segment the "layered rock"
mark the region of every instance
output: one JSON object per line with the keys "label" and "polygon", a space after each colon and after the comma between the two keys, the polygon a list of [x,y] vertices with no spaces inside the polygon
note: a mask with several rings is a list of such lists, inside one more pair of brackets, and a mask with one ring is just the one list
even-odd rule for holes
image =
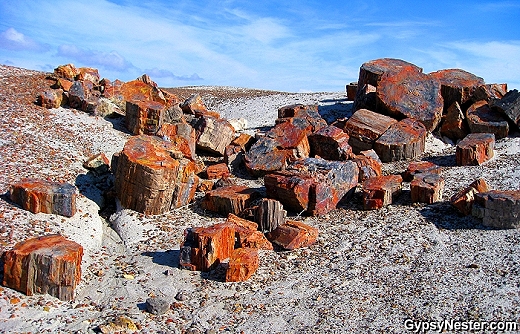
{"label": "layered rock", "polygon": [[257,249],[247,248],[239,248],[234,250],[230,257],[226,271],[225,282],[242,282],[247,280],[255,273],[259,266],[259,258]]}
{"label": "layered rock", "polygon": [[373,177],[382,176],[382,163],[377,155],[374,150],[369,150],[367,151],[361,151],[359,155],[354,156],[352,159],[357,165],[359,169],[359,176],[358,181],[361,183],[366,180]]}
{"label": "layered rock", "polygon": [[442,168],[434,163],[426,161],[413,161],[415,162],[410,162],[406,170],[403,174],[403,180],[407,182],[413,181],[416,175],[425,173],[430,174],[441,174]]}
{"label": "layered rock", "polygon": [[349,135],[337,127],[333,126],[327,126],[322,128],[308,137],[309,139],[311,155],[320,157],[327,160],[347,160],[352,154],[352,149],[349,143]]}
{"label": "layered rock", "polygon": [[442,119],[442,123],[440,129],[440,134],[449,138],[453,140],[463,139],[469,132],[469,128],[466,121],[466,118],[458,102],[454,102],[447,110],[445,115],[443,115]]}
{"label": "layered rock", "polygon": [[420,174],[416,174],[414,180],[410,183],[411,196],[411,200],[413,203],[418,202],[430,204],[437,202],[442,200],[442,196],[444,189],[444,180],[439,174],[429,173],[424,173]]}
{"label": "layered rock", "polygon": [[221,156],[223,156],[226,148],[234,138],[235,130],[228,121],[224,119],[220,119],[210,116],[205,116],[200,118],[194,127],[197,134],[197,139],[196,143],[197,149]]}
{"label": "layered rock", "polygon": [[223,187],[207,192],[201,204],[202,208],[210,211],[217,212],[225,216],[231,213],[238,215],[252,204],[253,201],[259,197],[259,194],[257,190],[245,186],[234,185]]}
{"label": "layered rock", "polygon": [[515,89],[510,91],[504,96],[499,100],[492,103],[493,108],[501,112],[507,116],[512,122],[516,124],[516,126],[520,128],[520,95],[519,91]]}
{"label": "layered rock", "polygon": [[164,120],[165,106],[159,102],[151,101],[142,101],[138,100],[136,101],[127,101],[126,106],[125,127],[134,135],[146,134],[149,135],[154,135],[158,132],[162,125]]}
{"label": "layered rock", "polygon": [[277,228],[280,225],[284,224],[286,219],[287,214],[286,210],[283,209],[283,205],[278,201],[273,199],[262,199],[258,206],[255,208],[254,217],[256,223],[258,223],[258,229],[265,233],[270,232]]}
{"label": "layered rock", "polygon": [[461,69],[446,69],[430,73],[429,75],[440,81],[441,85],[441,93],[444,100],[444,110],[447,110],[452,104],[456,102],[461,106],[465,106],[470,103],[477,88],[485,84],[484,79]]}
{"label": "layered rock", "polygon": [[382,162],[387,162],[411,159],[418,157],[424,153],[427,131],[423,124],[416,120],[407,118],[392,125],[388,129],[374,144],[374,150],[378,155]]}

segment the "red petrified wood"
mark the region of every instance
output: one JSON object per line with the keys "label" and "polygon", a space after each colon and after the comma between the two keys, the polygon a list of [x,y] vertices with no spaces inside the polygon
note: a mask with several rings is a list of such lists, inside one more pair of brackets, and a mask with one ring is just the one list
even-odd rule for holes
{"label": "red petrified wood", "polygon": [[10,186],[10,199],[24,209],[36,213],[42,212],[43,213],[54,214],[71,217],[76,213],[76,189],[73,185],[66,183],[60,183],[37,179],[31,179],[27,178],[20,181]]}
{"label": "red petrified wood", "polygon": [[227,165],[228,164],[222,163],[219,164],[211,165],[206,168],[206,173],[207,179],[219,179],[223,177],[227,177],[231,174],[230,173],[229,169]]}
{"label": "red petrified wood", "polygon": [[440,174],[442,170],[441,167],[431,162],[425,161],[414,161],[409,164],[407,169],[403,175],[403,180],[407,182],[411,182],[417,174],[425,173],[434,174]]}
{"label": "red petrified wood", "polygon": [[235,130],[231,124],[227,120],[213,117],[211,116],[202,116],[195,125],[197,137],[197,149],[216,155],[223,156],[226,148],[234,138]]}
{"label": "red petrified wood", "polygon": [[365,210],[378,209],[391,204],[394,196],[398,195],[401,191],[402,187],[402,177],[399,175],[390,175],[386,176],[381,176],[368,179],[363,182],[363,204]]}
{"label": "red petrified wood", "polygon": [[469,132],[469,130],[464,113],[462,111],[460,106],[458,102],[454,102],[447,110],[446,114],[442,118],[442,123],[440,129],[441,135],[445,136],[453,140],[463,139]]}
{"label": "red petrified wood", "polygon": [[44,294],[46,293],[65,301],[73,300],[75,289],[81,278],[81,263],[83,252],[82,246],[59,235],[49,235],[27,240],[16,244],[13,249],[5,253],[4,274],[3,284],[8,287],[15,289],[29,296],[36,294]]}
{"label": "red petrified wood", "polygon": [[258,224],[254,222],[243,219],[233,214],[229,214],[226,223],[232,224],[235,231],[235,248],[250,248],[266,250],[271,250],[273,249],[272,245],[266,238],[262,232],[258,230]]}
{"label": "red petrified wood", "polygon": [[494,156],[494,150],[495,138],[494,134],[486,133],[473,133],[475,134],[470,134],[457,144],[456,151],[456,162],[458,166],[476,165],[480,165],[489,160]]}
{"label": "red petrified wood", "polygon": [[479,86],[484,85],[484,81],[482,78],[461,69],[446,69],[430,73],[429,75],[439,80],[441,84],[441,93],[444,100],[444,110],[446,110],[455,102],[462,106],[469,102],[473,96],[474,93]]}
{"label": "red petrified wood", "polygon": [[374,150],[369,150],[367,151],[361,151],[359,155],[357,155],[352,159],[357,165],[359,169],[359,179],[358,179],[360,183],[367,179],[374,177],[381,176],[382,174],[382,163],[377,155]]}
{"label": "red petrified wood", "polygon": [[407,118],[391,126],[374,144],[374,149],[380,158],[382,162],[387,162],[410,159],[413,159],[419,156],[424,152],[427,133],[426,129],[422,123],[416,120]]}
{"label": "red petrified wood", "polygon": [[233,185],[215,189],[206,193],[205,197],[201,203],[202,208],[211,211],[219,213],[226,216],[230,213],[237,215],[250,206],[252,202],[259,197],[259,193],[254,189],[245,186]]}
{"label": "red petrified wood", "polygon": [[487,101],[481,100],[471,105],[466,111],[469,127],[472,133],[493,133],[496,139],[507,137],[509,130],[509,125],[507,120],[504,115],[493,109],[489,106]]}
{"label": "red petrified wood", "polygon": [[486,192],[489,190],[487,183],[484,179],[480,178],[471,183],[469,186],[463,189],[456,194],[451,197],[450,203],[462,213],[465,215],[470,215],[472,212],[472,207],[477,193]]}
{"label": "red petrified wood", "polygon": [[411,202],[420,202],[430,204],[437,202],[442,200],[442,195],[444,188],[444,180],[439,174],[427,173],[420,174],[416,174],[414,180],[410,183],[411,197]]}
{"label": "red petrified wood", "polygon": [[320,157],[327,160],[346,160],[352,155],[352,149],[349,143],[349,135],[337,127],[331,125],[320,129],[320,130],[309,136],[309,140],[311,148],[311,155]]}
{"label": "red petrified wood", "polygon": [[229,260],[228,267],[226,271],[225,282],[242,282],[247,280],[255,273],[259,266],[259,260],[258,253],[257,249],[249,248],[238,248],[233,251]]}
{"label": "red petrified wood", "polygon": [[279,226],[274,230],[267,234],[267,238],[273,243],[287,250],[292,250],[312,245],[317,240],[318,234],[318,229],[315,228],[301,222],[295,221],[288,221],[284,224]]}

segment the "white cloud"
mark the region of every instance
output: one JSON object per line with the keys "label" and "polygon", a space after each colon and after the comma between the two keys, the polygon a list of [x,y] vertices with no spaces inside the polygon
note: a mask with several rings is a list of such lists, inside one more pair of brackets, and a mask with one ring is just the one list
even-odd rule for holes
{"label": "white cloud", "polygon": [[100,66],[106,69],[124,71],[134,67],[133,65],[115,51],[105,52],[94,50],[82,49],[72,45],[62,45],[59,46],[57,55],[63,57],[73,59],[89,66]]}
{"label": "white cloud", "polygon": [[26,50],[41,51],[47,48],[47,45],[40,44],[29,38],[12,27],[0,33],[0,47],[5,49],[16,50]]}
{"label": "white cloud", "polygon": [[193,75],[176,75],[172,72],[168,70],[155,68],[151,68],[153,69],[146,69],[145,72],[147,74],[152,78],[166,78],[183,81],[196,81],[205,80],[196,73],[191,74]]}

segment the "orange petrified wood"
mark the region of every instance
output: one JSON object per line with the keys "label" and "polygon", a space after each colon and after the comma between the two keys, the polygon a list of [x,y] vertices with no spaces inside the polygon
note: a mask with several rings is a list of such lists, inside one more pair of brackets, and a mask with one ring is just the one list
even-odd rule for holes
{"label": "orange petrified wood", "polygon": [[252,248],[236,248],[233,252],[230,258],[226,272],[225,282],[240,282],[245,281],[251,277],[255,273],[259,266],[259,262],[258,251]]}
{"label": "orange petrified wood", "polygon": [[3,285],[15,289],[29,296],[35,294],[43,294],[47,293],[62,300],[72,300],[74,297],[74,291],[81,278],[81,263],[83,252],[82,246],[59,235],[49,235],[27,240],[16,244],[14,248],[5,254],[4,275]]}

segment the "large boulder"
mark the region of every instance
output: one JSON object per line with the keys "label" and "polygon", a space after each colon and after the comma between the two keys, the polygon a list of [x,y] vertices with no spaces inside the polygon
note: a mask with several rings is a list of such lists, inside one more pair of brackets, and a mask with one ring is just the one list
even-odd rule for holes
{"label": "large boulder", "polygon": [[453,103],[457,102],[463,109],[467,109],[468,103],[470,103],[477,88],[485,84],[484,79],[466,71],[461,69],[446,69],[430,73],[429,75],[440,81],[441,85],[441,93],[444,100],[444,110],[446,111]]}

